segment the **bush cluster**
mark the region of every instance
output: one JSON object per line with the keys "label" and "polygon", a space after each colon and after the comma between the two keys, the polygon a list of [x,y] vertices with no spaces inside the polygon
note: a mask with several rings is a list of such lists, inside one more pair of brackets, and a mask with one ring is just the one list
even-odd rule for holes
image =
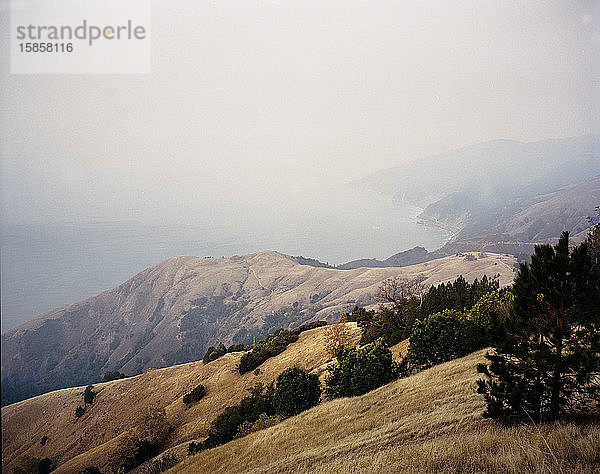
{"label": "bush cluster", "polygon": [[122,437],[120,443],[112,454],[111,461],[113,468],[117,471],[121,470],[128,471],[134,468],[143,462],[157,455],[167,438],[171,428],[163,408],[155,407],[149,407],[142,412],[134,422],[134,427]]}
{"label": "bush cluster", "polygon": [[206,394],[206,390],[204,386],[201,384],[197,385],[192,391],[183,396],[183,401],[185,404],[189,404],[194,403],[200,400]]}
{"label": "bush cluster", "polygon": [[103,382],[107,382],[115,380],[122,379],[127,377],[126,375],[118,371],[109,371],[105,373],[104,374],[101,381]]}
{"label": "bush cluster", "polygon": [[320,382],[317,375],[309,373],[298,367],[293,367],[285,370],[278,376],[273,403],[276,413],[284,417],[293,416],[318,404],[321,394]]}
{"label": "bush cluster", "polygon": [[326,398],[332,398],[343,396],[354,396],[361,395],[391,381],[397,372],[392,360],[392,354],[384,340],[381,338],[376,341],[359,348],[341,347],[336,357],[337,363],[328,367],[329,374],[326,379]]}
{"label": "bush cluster", "polygon": [[319,403],[321,389],[318,377],[297,367],[292,367],[283,371],[277,378],[277,385],[271,383],[266,389],[262,383],[257,383],[250,391],[250,395],[241,400],[239,404],[227,408],[212,422],[208,437],[203,442],[197,443],[193,442],[188,445],[189,454],[218,446],[249,433],[272,426],[281,417],[285,417],[297,414]]}
{"label": "bush cluster", "polygon": [[202,443],[190,443],[188,448],[190,452],[196,452],[205,449],[212,448],[232,440],[238,432],[239,426],[245,422],[254,423],[263,413],[270,417],[276,414],[273,405],[274,387],[273,383],[265,389],[262,383],[258,383],[250,390],[250,395],[241,400],[239,404],[227,408],[213,421],[209,430],[209,436]]}
{"label": "bush cluster", "polygon": [[280,329],[274,333],[269,335],[255,346],[252,350],[243,355],[240,361],[239,372],[241,374],[254,370],[266,360],[269,358],[279,354],[284,351],[287,345],[298,340],[299,334],[305,331],[326,325],[326,321],[315,321],[301,326],[292,330]]}
{"label": "bush cluster", "polygon": [[227,349],[224,344],[220,343],[216,348],[212,346],[208,348],[203,358],[204,365],[211,362],[226,354],[226,353],[235,352],[247,351],[251,348],[243,344],[236,344],[229,346]]}
{"label": "bush cluster", "polygon": [[252,423],[247,421],[243,422],[238,428],[237,432],[234,438],[237,439],[245,436],[251,433],[256,432],[269,427],[273,426],[279,422],[279,418],[276,416],[269,416],[265,413],[262,413],[256,421]]}
{"label": "bush cluster", "polygon": [[414,325],[417,320],[423,320],[432,314],[439,313],[445,310],[469,311],[485,294],[499,292],[499,283],[495,280],[489,280],[485,275],[481,280],[475,279],[472,284],[468,282],[460,275],[455,281],[430,287],[421,297],[413,295],[395,300],[392,308],[382,307],[377,311],[357,307],[350,313],[346,315],[347,321],[355,321],[362,330],[361,344],[368,344],[382,337],[386,343],[390,346],[410,337]]}

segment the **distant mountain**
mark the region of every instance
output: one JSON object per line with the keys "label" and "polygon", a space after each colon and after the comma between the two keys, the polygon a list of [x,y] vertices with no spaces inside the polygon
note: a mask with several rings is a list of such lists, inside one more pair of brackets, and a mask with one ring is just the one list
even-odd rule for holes
{"label": "distant mountain", "polygon": [[498,275],[502,285],[512,282],[514,259],[493,255],[470,263],[461,257],[451,257],[415,267],[342,270],[301,265],[291,257],[270,250],[248,255],[224,258],[175,257],[142,272],[116,288],[79,302],[52,311],[2,334],[2,403],[6,404],[54,389],[99,381],[105,372],[117,370],[131,376],[150,368],[162,367],[201,359],[208,347],[219,343],[249,343],[280,327],[294,327],[311,320],[332,318],[359,305],[374,304],[373,295],[383,280],[394,275],[423,275],[429,285],[456,278],[459,273],[471,280],[476,277]]}
{"label": "distant mountain", "polygon": [[474,145],[380,171],[352,183],[353,186],[391,195],[396,199],[426,205],[454,193],[462,193],[470,198],[488,202],[505,202],[511,199],[547,193],[567,185],[576,184],[589,177],[600,175],[600,135],[585,136],[525,143],[511,140],[497,140]]}

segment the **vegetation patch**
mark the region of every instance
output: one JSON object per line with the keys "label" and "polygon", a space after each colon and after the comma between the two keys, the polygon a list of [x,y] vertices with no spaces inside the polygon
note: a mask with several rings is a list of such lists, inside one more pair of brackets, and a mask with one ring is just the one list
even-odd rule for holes
{"label": "vegetation patch", "polygon": [[298,340],[299,334],[305,331],[326,325],[326,321],[316,321],[301,326],[292,330],[280,329],[274,333],[267,336],[264,340],[260,342],[251,350],[242,356],[239,367],[239,373],[242,374],[255,369],[269,358],[277,355],[284,351],[287,345]]}
{"label": "vegetation patch", "polygon": [[194,403],[200,400],[206,394],[206,390],[204,386],[201,384],[197,385],[192,391],[183,396],[183,401],[185,404],[189,404]]}

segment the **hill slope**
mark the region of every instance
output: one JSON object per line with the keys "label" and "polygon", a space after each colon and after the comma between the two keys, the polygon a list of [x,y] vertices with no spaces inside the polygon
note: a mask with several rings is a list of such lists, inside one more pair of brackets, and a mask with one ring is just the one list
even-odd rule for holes
{"label": "hill slope", "polygon": [[79,302],[52,311],[2,334],[2,403],[5,404],[54,389],[97,382],[105,371],[118,370],[129,375],[154,367],[162,367],[201,359],[208,347],[217,343],[251,343],[254,335],[258,339],[276,328],[297,326],[307,321],[332,317],[355,306],[373,304],[373,296],[381,281],[395,275],[423,275],[429,285],[456,278],[459,273],[469,280],[485,275],[498,275],[502,285],[512,282],[514,258],[492,254],[473,262],[465,261],[463,257],[450,257],[410,267],[342,270],[301,265],[292,258],[271,250],[243,256],[217,259],[190,257],[175,257],[142,272],[116,288]]}
{"label": "hill slope", "polygon": [[[134,425],[136,415],[153,406],[165,408],[167,417],[174,428],[168,440],[167,448],[183,444],[183,452],[187,451],[187,441],[207,437],[207,430],[212,420],[228,406],[238,403],[257,382],[269,383],[286,368],[297,365],[309,370],[316,369],[328,360],[324,347],[324,327],[301,333],[298,341],[289,345],[283,353],[264,362],[260,367],[261,373],[255,376],[252,371],[241,376],[237,369],[242,353],[229,353],[206,365],[200,361],[161,369],[149,370],[135,377],[93,385],[97,395],[82,417],[77,420],[74,415],[76,407],[83,404],[83,387],[62,389],[19,402],[2,408],[2,470],[7,473],[22,463],[24,456],[52,459],[59,467],[55,472],[79,472],[89,465],[104,466],[119,440],[119,436]],[[207,391],[206,396],[188,409],[181,398],[199,383],[203,383]],[[360,332],[355,323],[348,323],[357,341]],[[49,439],[43,446],[39,443],[44,435]]]}
{"label": "hill slope", "polygon": [[475,391],[476,364],[483,360],[484,350],[463,358],[440,365],[405,379],[401,379],[359,397],[327,402],[275,426],[189,458],[169,472],[188,474],[203,472],[238,473],[243,472],[262,473],[306,472],[323,473],[384,472],[569,472],[592,473],[600,466],[600,422],[584,425],[555,424],[542,427],[526,426],[509,429],[500,428],[495,422],[483,419],[484,401]]}

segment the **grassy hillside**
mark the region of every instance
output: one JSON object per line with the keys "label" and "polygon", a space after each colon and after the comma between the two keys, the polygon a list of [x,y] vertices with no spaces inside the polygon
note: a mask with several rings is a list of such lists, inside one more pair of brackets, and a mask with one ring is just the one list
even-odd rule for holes
{"label": "grassy hillside", "polygon": [[117,370],[130,376],[152,367],[164,367],[201,359],[208,347],[219,342],[251,344],[254,335],[258,340],[279,327],[294,327],[311,320],[334,317],[356,306],[374,303],[373,295],[383,280],[396,275],[409,276],[422,275],[430,285],[453,279],[459,274],[470,280],[483,275],[498,275],[502,285],[510,283],[513,277],[511,257],[489,254],[486,258],[471,262],[461,257],[449,257],[413,267],[342,270],[301,265],[291,257],[273,251],[266,251],[239,257],[221,258],[175,257],[142,272],[116,288],[86,300],[57,309],[2,334],[2,403],[6,404],[51,390],[98,381],[104,372]]}
{"label": "grassy hillside", "polygon": [[[83,387],[64,389],[42,395],[2,408],[2,470],[7,473],[22,463],[25,456],[40,458],[48,457],[60,466],[55,472],[78,472],[91,465],[105,466],[121,435],[134,425],[136,416],[152,405],[165,408],[167,418],[175,429],[168,439],[166,449],[181,445],[180,452],[186,453],[188,441],[204,438],[211,421],[228,406],[238,403],[257,382],[269,383],[286,368],[296,365],[311,370],[319,368],[328,359],[324,347],[324,327],[301,333],[298,341],[289,345],[284,352],[262,364],[259,376],[251,372],[240,375],[237,369],[242,353],[230,353],[204,366],[201,361],[161,369],[149,370],[135,377],[93,385],[97,395],[82,417],[77,420],[74,415],[76,407],[83,404]],[[208,392],[202,400],[188,408],[182,401],[183,396],[201,382]],[[348,324],[358,341],[359,331],[354,322]],[[44,446],[39,443],[45,435],[48,439]]]}
{"label": "grassy hillside", "polygon": [[466,357],[440,365],[405,379],[398,380],[360,397],[336,400],[325,403],[275,426],[189,458],[169,472],[180,474],[207,472],[232,473],[248,472],[257,473],[311,472],[320,473],[384,472],[597,472],[600,467],[600,421],[577,425],[561,423],[539,427],[533,425],[502,429],[495,422],[483,419],[484,401],[475,391],[476,364],[483,360],[484,350]]}

